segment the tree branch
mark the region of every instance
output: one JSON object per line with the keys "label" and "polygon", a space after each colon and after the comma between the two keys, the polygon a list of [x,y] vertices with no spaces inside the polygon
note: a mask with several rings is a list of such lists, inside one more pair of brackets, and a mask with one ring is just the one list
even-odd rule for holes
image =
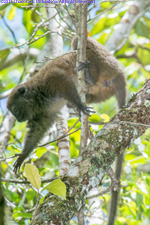
{"label": "tree branch", "polygon": [[0,70],[1,70],[10,66],[11,66],[21,60],[20,55],[21,54],[24,59],[25,59],[28,53],[29,50],[29,56],[32,59],[37,58],[37,57],[40,53],[40,51],[39,50],[34,48],[30,48],[28,51],[28,49],[23,49],[17,50],[19,49],[13,49],[11,54],[9,55],[4,63],[0,65]]}
{"label": "tree branch", "polygon": [[[77,21],[78,27],[78,31],[77,29],[78,35],[78,45],[77,60],[77,65],[79,65],[79,62],[85,62],[86,58],[86,52],[87,34],[87,8],[88,4],[87,3],[85,4],[79,4],[79,14],[77,18],[79,20]],[[81,112],[81,132],[80,149],[80,153],[81,155],[84,149],[87,145],[88,133],[88,116]],[[86,94],[85,94],[87,87],[86,88],[85,78],[85,74],[84,76],[85,70],[82,70],[77,72],[78,80],[78,89],[81,99],[84,104],[86,104]],[[84,205],[83,205],[78,214],[78,224],[80,225],[84,225]]]}
{"label": "tree branch", "polygon": [[[111,123],[104,126],[104,128],[100,131],[97,134],[92,140],[82,154],[69,169],[66,175],[63,179],[67,186],[67,200],[63,200],[60,198],[49,193],[46,197],[44,201],[40,206],[35,217],[34,224],[38,225],[42,224],[43,218],[49,222],[53,222],[55,224],[56,221],[67,223],[81,208],[86,198],[86,196],[89,190],[98,186],[103,175],[106,174],[110,167],[116,156],[120,154],[121,149],[129,147],[131,143],[145,132],[146,128],[145,126],[136,127],[131,124],[126,123],[126,124],[119,123],[119,121],[130,121],[134,123],[150,124],[150,78],[143,87],[129,102],[126,107],[117,113],[111,121]],[[116,123],[116,120],[118,124],[112,124],[112,122]],[[80,177],[78,179],[78,173]]]}
{"label": "tree branch", "polygon": [[[125,44],[127,40],[131,30],[139,18],[144,15],[147,9],[147,7],[150,7],[150,0],[144,1],[135,0],[128,11],[127,11],[123,17],[121,22],[118,27],[117,32],[115,30],[114,32],[109,39],[105,46],[108,49],[111,51],[115,52],[122,48]],[[116,47],[117,45],[117,49]]]}

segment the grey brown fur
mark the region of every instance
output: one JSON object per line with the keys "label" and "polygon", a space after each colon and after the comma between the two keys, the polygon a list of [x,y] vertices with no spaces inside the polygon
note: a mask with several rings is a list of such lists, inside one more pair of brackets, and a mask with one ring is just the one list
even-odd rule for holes
{"label": "grey brown fur", "polygon": [[[80,111],[87,113],[88,111],[85,105],[82,104],[75,85],[77,79],[75,71],[76,63],[76,57],[75,53],[68,53],[51,61],[36,74],[35,76],[25,83],[21,84],[14,88],[8,98],[7,105],[8,108],[19,122],[28,121],[27,125],[29,129],[25,137],[24,146],[22,152],[17,159],[14,165],[15,173],[30,152],[36,147],[38,143],[44,135],[44,134],[57,118],[57,114],[63,105],[68,101],[75,105]],[[91,80],[87,84],[87,93],[86,95],[87,103],[98,103],[104,101],[114,95],[116,96],[119,108],[120,108],[125,104],[126,98],[126,80],[123,71],[118,62],[104,47],[92,38],[88,38],[86,56],[90,63],[90,69],[89,76]],[[77,48],[77,38],[74,38],[72,45],[75,51]]]}

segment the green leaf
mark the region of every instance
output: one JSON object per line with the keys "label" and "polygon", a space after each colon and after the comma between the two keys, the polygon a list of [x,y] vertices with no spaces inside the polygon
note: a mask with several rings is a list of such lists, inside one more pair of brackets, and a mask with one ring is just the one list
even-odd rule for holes
{"label": "green leaf", "polygon": [[137,193],[136,196],[136,202],[137,202],[139,206],[143,203],[143,193],[141,194],[142,193]]}
{"label": "green leaf", "polygon": [[35,12],[38,11],[38,8],[37,8],[33,10],[32,13],[31,17],[33,22],[38,23],[39,23],[39,17],[37,13]]}
{"label": "green leaf", "polygon": [[43,147],[39,147],[41,148],[37,148],[35,152],[37,157],[39,158],[43,156],[47,151],[47,149]]}
{"label": "green leaf", "polygon": [[16,7],[14,6],[13,5],[7,17],[10,21],[12,21],[16,13]]}
{"label": "green leaf", "polygon": [[45,189],[49,191],[50,192],[51,192],[56,195],[60,196],[65,199],[66,199],[66,185],[59,179],[57,179],[53,181],[44,188],[43,190]]}
{"label": "green leaf", "polygon": [[4,49],[0,51],[0,65],[3,64],[10,52],[10,49],[6,48],[8,49]]}
{"label": "green leaf", "polygon": [[[18,8],[24,9],[23,8],[22,6],[24,6],[32,5],[32,3],[23,3],[19,2],[21,3],[11,3]],[[25,11],[26,11],[26,10],[25,9]]]}
{"label": "green leaf", "polygon": [[134,159],[130,160],[130,164],[134,164],[145,163],[146,161],[146,160],[143,156],[140,156],[136,157]]}
{"label": "green leaf", "polygon": [[33,26],[34,24],[32,20],[32,10],[26,11],[25,9],[23,12],[23,23],[28,33],[31,34],[32,30],[33,32],[34,27]]}
{"label": "green leaf", "polygon": [[28,202],[32,201],[34,205],[34,202],[36,202],[37,196],[38,195],[37,192],[36,192],[32,189],[27,189],[25,193],[26,198]]}
{"label": "green leaf", "polygon": [[14,218],[19,218],[17,217],[26,218],[32,218],[32,213],[26,213],[19,212],[15,213],[11,216]]}
{"label": "green leaf", "polygon": [[100,122],[101,120],[100,116],[96,114],[93,114],[89,117],[89,121],[92,122]]}
{"label": "green leaf", "polygon": [[97,25],[94,25],[91,31],[91,35],[94,35],[103,31],[104,29],[107,18],[105,17],[101,19],[95,24]]}
{"label": "green leaf", "polygon": [[138,52],[138,57],[139,57],[143,65],[145,65],[150,64],[149,51],[145,50],[141,48],[139,48],[137,54]]}
{"label": "green leaf", "polygon": [[38,191],[41,185],[41,177],[37,168],[37,167],[31,164],[27,163],[25,166],[25,173],[27,177],[27,178],[34,187],[35,187]]}
{"label": "green leaf", "polygon": [[149,30],[147,26],[147,25],[143,19],[141,19],[137,21],[134,27],[135,28],[135,32],[140,36],[143,36],[149,38],[149,31],[147,30]]}
{"label": "green leaf", "polygon": [[0,10],[2,10],[6,8],[8,5],[9,7],[9,3],[5,3],[1,5],[0,6]]}

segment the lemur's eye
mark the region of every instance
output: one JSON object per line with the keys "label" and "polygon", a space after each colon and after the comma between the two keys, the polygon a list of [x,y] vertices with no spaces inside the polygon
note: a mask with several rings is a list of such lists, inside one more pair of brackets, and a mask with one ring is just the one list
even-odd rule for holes
{"label": "lemur's eye", "polygon": [[17,91],[22,95],[26,92],[26,88],[24,87],[20,87],[20,89],[19,87]]}

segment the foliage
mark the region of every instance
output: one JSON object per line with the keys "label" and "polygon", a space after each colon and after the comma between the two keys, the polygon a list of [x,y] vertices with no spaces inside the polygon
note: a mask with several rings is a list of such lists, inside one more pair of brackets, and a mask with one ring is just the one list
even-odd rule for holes
{"label": "foliage", "polygon": [[[126,150],[126,154],[122,179],[121,198],[116,225],[129,225],[133,224],[140,225],[148,224],[150,220],[150,169],[149,165],[150,161],[150,128],[146,133],[132,144],[130,148]],[[150,73],[150,32],[150,14],[148,11],[144,16],[137,21],[130,34],[126,43],[115,55],[118,59],[123,67],[128,80],[128,99],[141,88],[148,77]],[[21,4],[17,3],[15,4],[6,4],[0,6],[0,31],[1,35],[0,40],[0,68],[8,60],[9,55],[13,53],[12,47],[19,43],[23,43],[31,37],[33,31],[42,18],[37,12],[46,17],[46,9],[43,7],[35,9],[27,9],[20,7],[23,5],[32,5],[27,3]],[[33,189],[32,185],[38,189],[41,187],[50,191],[55,194],[59,194],[50,187],[46,187],[42,184],[37,186],[37,184],[28,185],[3,182],[5,189],[5,193],[6,199],[12,204],[9,204],[9,212],[12,216],[11,220],[21,225],[28,224],[33,214],[28,210],[35,207],[37,200],[37,194]],[[92,20],[88,24],[88,33],[101,43],[105,44],[128,8],[128,2],[118,4],[117,6]],[[0,94],[14,87],[20,82],[20,77],[24,78],[29,71],[34,62],[32,58],[27,56],[22,60],[18,60],[14,63],[2,69],[0,73]],[[31,161],[38,165],[38,158],[45,160],[39,168],[39,172],[38,176],[53,178],[58,177],[58,157],[56,141],[47,149],[43,147],[34,151],[29,159]],[[25,123],[20,123],[16,122],[11,132],[11,138],[5,152],[7,158],[21,151],[23,137],[25,133]],[[93,106],[97,113],[90,118],[90,122],[107,122],[116,112],[116,107],[115,99],[113,98],[104,103]],[[71,154],[72,160],[78,157],[79,152],[80,130],[70,136],[71,148]],[[10,159],[1,163],[3,177],[5,174],[8,179],[13,178],[12,167],[14,159]],[[24,45],[19,48],[23,49],[34,48],[41,50],[44,46],[47,40],[47,35],[32,44],[28,46]],[[113,3],[105,2],[100,7],[94,8],[90,11],[90,19],[112,6]],[[105,215],[107,214],[108,204],[110,197],[108,193],[103,196],[99,197],[102,201],[102,208]],[[6,106],[6,99],[2,99],[0,103],[1,108],[0,113],[0,121],[2,122],[7,111]],[[93,135],[104,126],[91,124],[91,131]],[[63,194],[58,193],[65,199],[65,187],[61,187],[57,179],[53,184],[56,188],[60,186]],[[47,31],[47,27],[40,27],[36,33],[36,37],[43,34]],[[73,117],[68,120],[68,126],[71,128],[78,118]],[[20,179],[26,180],[24,176],[24,170],[22,167],[21,172]],[[71,5],[68,5],[68,9],[73,15],[74,13]],[[101,185],[106,187],[110,185],[110,180]],[[80,122],[73,129],[73,131],[80,127]],[[68,40],[65,39],[66,49],[68,49]],[[27,171],[25,166],[25,172],[27,177],[29,176]],[[65,15],[65,11],[61,11],[62,15]],[[4,19],[7,22],[8,26],[4,23]],[[73,220],[71,224],[77,224]],[[24,62],[27,62],[25,68],[24,67]],[[14,34],[16,38],[13,37],[12,30]],[[33,175],[31,179],[33,182]]]}

